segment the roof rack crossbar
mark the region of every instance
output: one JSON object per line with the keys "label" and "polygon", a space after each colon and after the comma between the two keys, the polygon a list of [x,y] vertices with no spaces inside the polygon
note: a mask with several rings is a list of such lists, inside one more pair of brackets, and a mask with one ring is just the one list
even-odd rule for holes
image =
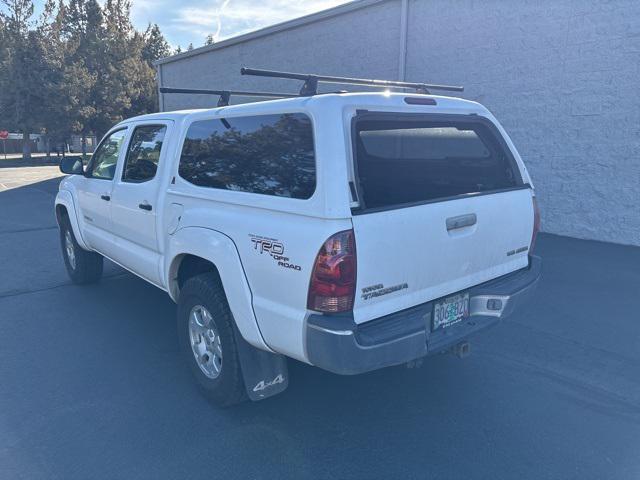
{"label": "roof rack crossbar", "polygon": [[237,91],[231,90],[220,90],[198,89],[170,88],[172,87],[162,87],[158,90],[162,93],[191,94],[216,95],[220,97],[217,106],[228,106],[231,96],[263,97],[270,98],[289,98],[298,97],[297,94],[286,93],[264,92]]}
{"label": "roof rack crossbar", "polygon": [[370,79],[330,76],[277,71],[248,68],[243,67],[241,70],[241,75],[249,75],[278,78],[283,78],[301,80],[305,82],[300,92],[300,96],[309,96],[317,94],[317,86],[319,82],[328,83],[359,85],[383,88],[396,88],[413,89],[420,93],[429,93],[429,90],[440,90],[460,92],[464,91],[464,87],[460,86],[443,85],[400,81]]}

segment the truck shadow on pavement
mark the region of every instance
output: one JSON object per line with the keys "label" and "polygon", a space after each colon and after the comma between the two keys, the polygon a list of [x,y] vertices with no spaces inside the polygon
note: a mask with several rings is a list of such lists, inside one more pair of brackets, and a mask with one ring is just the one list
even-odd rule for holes
{"label": "truck shadow on pavement", "polygon": [[[449,355],[430,356],[419,369],[395,367],[353,377],[342,377],[290,360],[290,388],[280,396],[227,409],[212,407],[199,393],[179,353],[176,339],[175,306],[165,293],[113,265],[99,285],[81,287],[70,284],[61,261],[53,211],[53,199],[59,178],[0,193],[0,249],[3,275],[0,280],[0,468],[8,478],[344,478],[462,478],[623,477],[637,466],[637,446],[640,441],[640,327],[626,314],[638,292],[640,249],[540,235],[538,250],[546,258],[544,279],[529,310],[472,341],[473,354],[463,361]],[[603,330],[597,319],[605,317],[611,327]],[[592,256],[604,265],[585,263]],[[608,295],[595,295],[603,287]]]}

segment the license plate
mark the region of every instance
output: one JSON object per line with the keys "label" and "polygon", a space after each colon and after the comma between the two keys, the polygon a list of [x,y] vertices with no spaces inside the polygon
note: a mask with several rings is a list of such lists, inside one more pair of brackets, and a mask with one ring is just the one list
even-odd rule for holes
{"label": "license plate", "polygon": [[452,296],[436,302],[434,306],[432,325],[432,329],[435,330],[448,327],[461,321],[469,316],[469,293],[464,293]]}

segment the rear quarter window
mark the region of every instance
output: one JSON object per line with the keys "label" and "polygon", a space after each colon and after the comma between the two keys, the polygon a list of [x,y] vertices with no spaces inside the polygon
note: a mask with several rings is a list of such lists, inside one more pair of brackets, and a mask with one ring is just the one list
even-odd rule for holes
{"label": "rear quarter window", "polygon": [[301,199],[308,199],[313,195],[316,185],[316,173],[313,131],[310,117],[301,113],[287,113],[240,117],[208,119],[194,122],[188,129],[182,151],[179,166],[179,175],[188,182],[203,187]]}
{"label": "rear quarter window", "polygon": [[354,145],[361,198],[366,208],[379,208],[400,206],[512,188],[522,185],[522,180],[517,166],[510,153],[500,140],[497,130],[480,121],[434,120],[423,118],[395,116],[394,118],[376,118],[356,120]]}

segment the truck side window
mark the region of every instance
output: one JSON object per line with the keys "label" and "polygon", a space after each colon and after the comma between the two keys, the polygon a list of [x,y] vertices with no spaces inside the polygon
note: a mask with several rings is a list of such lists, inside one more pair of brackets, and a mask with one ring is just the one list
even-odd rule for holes
{"label": "truck side window", "polygon": [[146,125],[137,127],[134,131],[129,145],[125,162],[122,179],[124,182],[135,183],[141,183],[150,180],[154,178],[157,170],[164,137],[166,130],[166,126],[160,125]]}
{"label": "truck side window", "polygon": [[217,189],[232,190],[299,199],[311,198],[316,186],[316,173],[313,131],[310,117],[301,113],[284,113],[196,121],[189,127],[180,159],[179,176],[195,185]]}
{"label": "truck side window", "polygon": [[98,179],[111,180],[114,178],[117,162],[122,144],[126,134],[126,128],[112,132],[108,137],[106,137],[96,150],[92,157],[88,169],[89,177]]}

